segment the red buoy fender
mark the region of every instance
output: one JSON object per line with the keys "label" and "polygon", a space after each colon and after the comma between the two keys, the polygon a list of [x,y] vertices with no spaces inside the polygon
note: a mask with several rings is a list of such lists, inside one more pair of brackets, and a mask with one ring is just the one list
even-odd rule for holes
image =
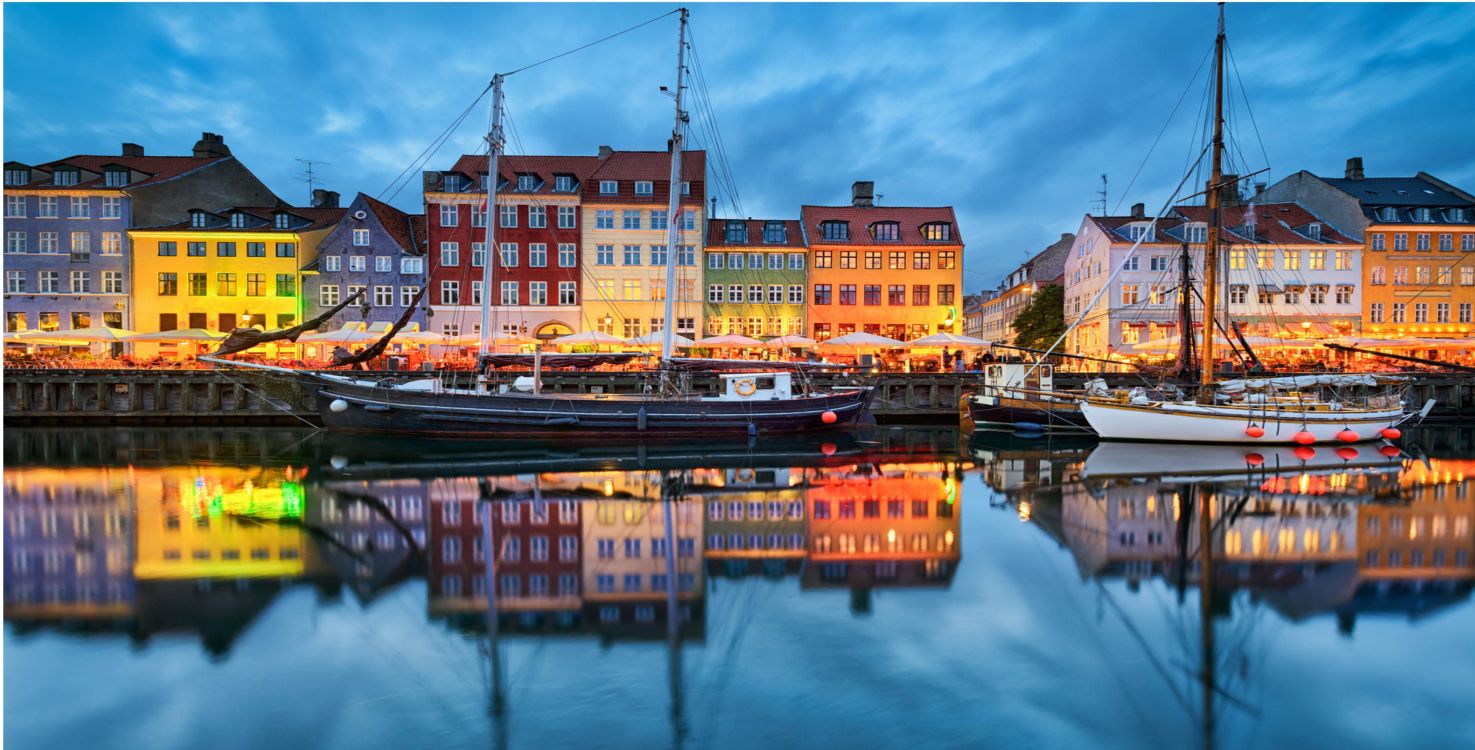
{"label": "red buoy fender", "polygon": [[1264,428],[1257,425],[1250,425],[1245,430],[1245,435],[1251,438],[1261,438],[1265,433]]}
{"label": "red buoy fender", "polygon": [[1316,441],[1315,435],[1305,429],[1296,433],[1293,437],[1293,441],[1303,446],[1308,446],[1314,444]]}
{"label": "red buoy fender", "polygon": [[1348,428],[1336,433],[1336,438],[1340,441],[1346,443],[1356,442],[1359,438],[1358,434]]}
{"label": "red buoy fender", "polygon": [[1401,430],[1395,427],[1389,427],[1381,430],[1380,435],[1384,438],[1390,440],[1398,440],[1401,436]]}
{"label": "red buoy fender", "polygon": [[826,424],[832,424],[836,422],[838,418],[837,414],[833,411],[827,410],[821,414],[821,421]]}

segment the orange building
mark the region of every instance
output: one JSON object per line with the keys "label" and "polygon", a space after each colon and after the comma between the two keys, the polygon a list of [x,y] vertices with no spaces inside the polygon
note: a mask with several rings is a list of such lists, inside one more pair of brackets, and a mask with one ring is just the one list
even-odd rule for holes
{"label": "orange building", "polygon": [[1475,481],[1475,461],[1440,459],[1431,459],[1427,462],[1410,462],[1406,464],[1400,476],[1402,502],[1369,504],[1359,508],[1358,550],[1361,574],[1365,579],[1378,580],[1475,579],[1475,498],[1471,495]]}
{"label": "orange building", "polygon": [[873,182],[856,182],[851,207],[802,206],[801,215],[803,231],[811,249],[810,296],[807,310],[811,337],[820,340],[855,332],[866,332],[907,340],[945,331],[960,332],[963,243],[952,207],[898,207],[873,205]]}

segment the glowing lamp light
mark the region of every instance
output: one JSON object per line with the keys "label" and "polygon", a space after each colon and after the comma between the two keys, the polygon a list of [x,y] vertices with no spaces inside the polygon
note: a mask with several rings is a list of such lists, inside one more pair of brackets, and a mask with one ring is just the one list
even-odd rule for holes
{"label": "glowing lamp light", "polygon": [[1254,452],[1246,454],[1245,459],[1246,463],[1251,466],[1258,466],[1263,465],[1265,459],[1259,452]]}
{"label": "glowing lamp light", "polygon": [[827,410],[821,414],[821,421],[826,424],[832,424],[837,421],[838,417],[834,411]]}
{"label": "glowing lamp light", "polygon": [[1347,443],[1356,442],[1359,438],[1357,433],[1349,429],[1345,429],[1336,433],[1336,439],[1342,442]]}
{"label": "glowing lamp light", "polygon": [[1380,435],[1384,438],[1390,440],[1395,440],[1401,438],[1401,430],[1395,427],[1389,427],[1381,430]]}
{"label": "glowing lamp light", "polygon": [[1316,441],[1315,435],[1308,431],[1303,429],[1302,431],[1299,431],[1293,435],[1293,441],[1303,446],[1308,446],[1314,444]]}
{"label": "glowing lamp light", "polygon": [[1316,451],[1308,445],[1300,445],[1293,451],[1296,458],[1302,461],[1308,461],[1315,457]]}
{"label": "glowing lamp light", "polygon": [[1337,455],[1344,460],[1349,461],[1356,459],[1359,455],[1358,449],[1349,446],[1345,446],[1337,449]]}
{"label": "glowing lamp light", "polygon": [[614,486],[611,480],[606,479],[603,484],[602,489],[603,494],[607,497],[614,495]]}
{"label": "glowing lamp light", "polygon": [[888,543],[895,543],[896,539],[896,533],[895,529],[888,530],[887,539]]}
{"label": "glowing lamp light", "polygon": [[1257,425],[1251,425],[1246,428],[1244,432],[1247,437],[1259,439],[1265,434],[1264,428]]}

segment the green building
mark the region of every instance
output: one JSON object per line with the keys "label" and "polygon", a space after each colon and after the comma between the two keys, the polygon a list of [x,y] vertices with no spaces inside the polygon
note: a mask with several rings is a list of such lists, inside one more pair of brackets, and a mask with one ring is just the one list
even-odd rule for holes
{"label": "green building", "polygon": [[755,337],[803,333],[806,324],[805,313],[808,265],[806,240],[799,222],[787,220],[737,220],[713,219],[708,222],[707,230],[705,282],[707,286],[704,316],[707,322],[706,337],[735,333]]}

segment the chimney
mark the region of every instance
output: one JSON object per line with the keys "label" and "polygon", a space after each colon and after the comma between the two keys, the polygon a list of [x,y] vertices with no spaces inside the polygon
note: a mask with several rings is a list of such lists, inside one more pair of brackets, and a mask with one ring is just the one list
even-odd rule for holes
{"label": "chimney", "polygon": [[133,143],[123,143],[121,149],[121,155],[125,157],[143,157],[145,154],[144,149],[141,145]]}
{"label": "chimney", "polygon": [[874,206],[874,182],[870,181],[855,181],[852,186],[852,206],[868,208]]}
{"label": "chimney", "polygon": [[314,189],[312,192],[312,208],[339,208],[339,202],[340,196],[338,192],[322,189]]}
{"label": "chimney", "polygon": [[1267,188],[1267,183],[1263,182],[1256,182],[1255,185],[1254,198],[1260,198]]}
{"label": "chimney", "polygon": [[615,152],[609,145],[601,145],[599,148],[598,156],[600,160],[604,160],[610,157]]}
{"label": "chimney", "polygon": [[[1219,188],[1221,207],[1242,205],[1244,201],[1238,188],[1239,176],[1235,174],[1222,174]],[[1215,188],[1212,183],[1206,182],[1206,192]]]}
{"label": "chimney", "polygon": [[1345,170],[1345,179],[1352,180],[1364,180],[1364,174],[1363,159],[1360,157],[1352,157],[1347,160]]}
{"label": "chimney", "polygon": [[230,156],[232,151],[224,144],[223,136],[205,131],[193,147],[193,157],[213,157]]}
{"label": "chimney", "polygon": [[1134,203],[1131,208],[1131,217],[1135,219],[1145,219],[1145,203]]}

